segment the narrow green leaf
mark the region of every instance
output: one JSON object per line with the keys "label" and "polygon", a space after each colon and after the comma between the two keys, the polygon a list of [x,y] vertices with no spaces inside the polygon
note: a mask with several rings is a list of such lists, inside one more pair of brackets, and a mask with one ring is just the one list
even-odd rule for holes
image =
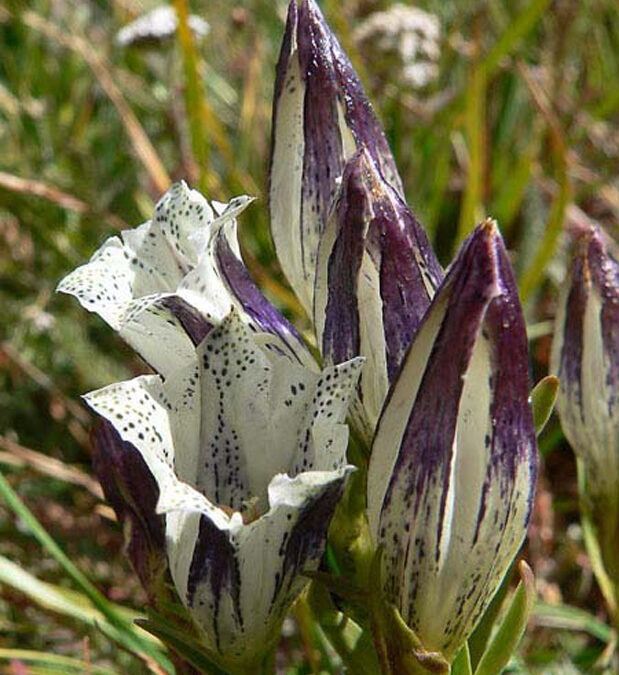
{"label": "narrow green leaf", "polygon": [[512,578],[513,564],[504,576],[499,588],[495,594],[490,604],[485,611],[481,619],[468,639],[468,646],[469,656],[473,670],[475,669],[485,651],[491,636],[494,627],[509,591]]}
{"label": "narrow green leaf", "polygon": [[531,400],[532,404],[535,428],[538,436],[541,434],[546,425],[554,407],[557,396],[559,384],[558,378],[553,375],[548,375],[537,383],[531,393]]}
{"label": "narrow green leaf", "polygon": [[15,660],[27,663],[39,664],[52,668],[56,667],[60,669],[58,672],[68,675],[74,672],[92,675],[118,675],[118,671],[110,668],[96,665],[91,663],[87,664],[78,659],[62,655],[32,650],[18,649],[0,648],[0,660],[5,660],[10,661]]}
{"label": "narrow green leaf", "polygon": [[[38,605],[45,609],[62,614],[92,625],[105,621],[104,617],[101,612],[94,608],[89,599],[81,593],[42,581],[3,556],[0,556],[0,584],[5,584],[25,595]],[[129,621],[140,618],[140,614],[126,608],[114,605],[115,611],[122,615]]]}
{"label": "narrow green leaf", "polygon": [[450,675],[472,675],[472,671],[471,660],[468,645],[465,641],[465,644],[457,655],[452,665]]}
{"label": "narrow green leaf", "polygon": [[114,630],[119,643],[134,654],[146,656],[151,659],[168,672],[173,672],[173,667],[167,657],[148,640],[138,634],[135,626],[117,611],[114,607],[80,570],[76,567],[21,500],[2,474],[0,474],[0,494],[13,511],[17,515],[39,543],[58,563],[67,575],[105,618]]}
{"label": "narrow green leaf", "polygon": [[584,610],[566,605],[554,605],[538,602],[534,607],[531,615],[537,624],[552,628],[573,631],[581,631],[588,634],[604,643],[609,644],[613,639],[613,632],[612,628]]}
{"label": "narrow green leaf", "polygon": [[532,570],[522,561],[519,566],[521,581],[513,596],[509,607],[497,631],[489,643],[475,671],[475,675],[499,675],[508,663],[524,632],[531,609],[535,600],[535,583]]}
{"label": "narrow green leaf", "polygon": [[154,612],[150,612],[148,619],[141,619],[136,622],[142,628],[161,640],[168,645],[184,659],[206,675],[227,675],[225,671],[213,663],[200,644],[194,639],[190,632],[178,628]]}
{"label": "narrow green leaf", "polygon": [[507,30],[500,37],[486,56],[482,65],[486,77],[490,77],[496,70],[502,59],[508,55],[535,26],[544,12],[550,4],[550,0],[533,0],[520,14],[509,22]]}

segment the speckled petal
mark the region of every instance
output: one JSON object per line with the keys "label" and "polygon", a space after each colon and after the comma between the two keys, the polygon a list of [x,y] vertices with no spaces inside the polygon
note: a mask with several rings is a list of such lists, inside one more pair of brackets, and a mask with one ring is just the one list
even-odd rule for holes
{"label": "speckled petal", "polygon": [[292,475],[302,471],[339,469],[344,463],[348,436],[347,427],[343,424],[362,363],[359,359],[316,373],[291,363],[288,358],[261,347],[257,339],[233,311],[222,324],[213,330],[199,347],[201,398],[201,414],[200,463],[194,467],[179,467],[181,474],[217,501],[242,512],[248,499],[257,499],[259,511],[263,511],[267,502],[267,487],[272,476],[284,470]]}
{"label": "speckled petal", "polygon": [[281,622],[291,605],[309,581],[302,572],[317,569],[325,547],[328,526],[344,487],[346,476],[352,467],[345,467],[337,471],[305,473],[293,478],[283,475],[274,476],[269,486],[269,511],[253,523],[230,530],[229,536],[217,530],[204,517],[198,524],[199,533],[185,585],[187,602],[198,624],[203,627],[211,648],[239,661],[255,662],[278,638]]}
{"label": "speckled petal", "polygon": [[489,222],[479,227],[468,239],[428,311],[387,400],[374,440],[368,477],[368,514],[374,540],[385,547],[385,591],[427,649],[440,651],[450,660],[474,627],[495,592],[525,536],[533,498],[537,464],[534,426],[528,398],[529,391],[526,333],[510,263],[495,225]]}
{"label": "speckled petal", "polygon": [[193,454],[197,453],[199,424],[197,405],[189,406],[184,409],[179,409],[178,402],[170,397],[161,377],[157,375],[143,375],[132,380],[116,383],[85,395],[84,399],[94,411],[109,421],[114,427],[123,441],[130,443],[139,451],[158,484],[163,484],[174,471],[176,450],[179,446],[177,434],[181,432],[183,441],[182,452]]}
{"label": "speckled petal", "polygon": [[78,268],[59,283],[58,291],[74,295],[86,309],[97,313],[115,329],[156,371],[165,373],[185,364],[192,345],[172,315],[160,306],[157,298],[174,292],[186,273],[198,262],[198,249],[192,238],[202,229],[207,229],[216,214],[203,196],[182,182],[175,185],[159,200],[152,220],[132,230],[123,231],[120,237],[112,237],[96,252],[88,263]]}
{"label": "speckled petal", "polygon": [[58,291],[75,295],[86,308],[99,314],[141,355],[152,368],[166,377],[172,372],[185,366],[194,356],[193,346],[201,340],[214,324],[223,320],[233,306],[237,308],[244,320],[256,330],[268,332],[275,336],[278,349],[300,363],[318,369],[300,335],[264,297],[251,279],[241,258],[236,231],[236,218],[253,200],[248,196],[239,196],[226,203],[214,202],[210,205],[201,194],[181,182],[174,185],[159,201],[152,220],[107,241],[91,260],[66,277],[59,285]]}
{"label": "speckled petal", "polygon": [[312,312],[316,258],[319,241],[337,185],[346,161],[359,146],[364,145],[390,184],[402,195],[402,188],[395,164],[384,135],[356,73],[335,37],[331,32],[314,0],[303,0],[299,9],[296,0],[292,0],[289,7],[286,30],[278,64],[274,99],[270,178],[271,229],[277,255],[288,280],[310,316]]}
{"label": "speckled petal", "polygon": [[294,328],[266,299],[251,278],[240,255],[235,214],[232,204],[212,224],[207,237],[203,244],[200,259],[195,269],[186,276],[179,287],[178,294],[202,313],[208,321],[220,322],[234,306],[242,319],[256,331],[268,333],[274,336],[279,344],[279,349],[301,364],[316,369],[316,365],[303,340]]}
{"label": "speckled petal", "polygon": [[[132,445],[142,456],[159,488],[158,513],[181,511],[207,514],[221,527],[227,526],[229,517],[191,485],[184,473],[185,466],[198,464],[200,451],[199,440],[200,427],[199,408],[199,394],[195,385],[187,384],[188,380],[197,381],[197,376],[183,375],[171,383],[164,383],[159,375],[141,376],[129,381],[121,382],[87,394],[84,398],[90,407],[110,423],[123,441]],[[195,373],[195,367],[189,371]]]}
{"label": "speckled petal", "polygon": [[396,375],[433,295],[442,278],[442,271],[423,230],[396,191],[385,182],[366,148],[361,148],[347,163],[337,198],[319,247],[314,304],[314,322],[323,357],[327,363],[337,363],[362,354],[367,360],[361,380],[355,414],[355,423],[370,440],[390,384]]}

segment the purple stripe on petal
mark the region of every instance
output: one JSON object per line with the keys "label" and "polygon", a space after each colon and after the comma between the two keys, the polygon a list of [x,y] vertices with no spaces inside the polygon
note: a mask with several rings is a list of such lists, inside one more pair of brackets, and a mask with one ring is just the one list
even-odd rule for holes
{"label": "purple stripe on petal", "polygon": [[607,362],[607,386],[611,395],[607,405],[611,415],[617,400],[619,385],[619,264],[605,248],[600,233],[594,229],[586,248],[586,258],[587,270],[594,288],[601,298],[602,308],[600,317],[602,340]]}
{"label": "purple stripe on petal", "polygon": [[441,486],[441,507],[434,555],[438,561],[453,454],[453,443],[465,374],[489,303],[497,292],[496,270],[491,238],[487,229],[479,228],[467,241],[439,291],[437,299],[445,293],[450,295],[444,320],[439,331],[421,382],[383,505],[383,510],[388,508],[394,488],[404,475],[407,479],[405,497],[411,519],[425,517],[420,513],[421,497],[428,488],[428,483],[438,481]]}
{"label": "purple stripe on petal", "polygon": [[[307,245],[314,247],[318,242],[306,241],[306,229],[316,222],[319,234],[323,229],[336,188],[335,180],[342,174],[344,163],[344,152],[339,125],[337,104],[339,98],[332,60],[331,45],[332,36],[318,9],[311,2],[303,2],[299,11],[298,32],[297,36],[301,73],[305,80],[306,90],[304,105],[304,134],[305,146],[302,185],[301,216],[301,238],[302,260],[305,274],[312,276],[315,262],[316,251],[306,250]],[[313,213],[304,213],[303,209],[308,209]]]}
{"label": "purple stripe on petal", "polygon": [[317,563],[323,555],[327,540],[327,534],[330,522],[336,507],[342,495],[346,481],[346,473],[340,478],[328,484],[323,491],[305,505],[296,517],[296,523],[286,535],[280,546],[280,554],[284,559],[280,570],[277,574],[277,581],[271,602],[272,606],[277,603],[288,604],[293,600],[289,598],[282,603],[281,594],[287,595],[294,592],[293,586],[305,569],[309,567],[312,562]]}
{"label": "purple stripe on petal", "polygon": [[494,242],[501,292],[490,304],[484,324],[484,329],[492,346],[493,372],[491,389],[493,393],[491,406],[492,432],[490,462],[477,520],[476,541],[486,509],[489,488],[493,476],[501,475],[502,498],[505,504],[513,503],[517,469],[524,464],[528,464],[529,486],[527,512],[524,523],[528,523],[533,504],[538,465],[535,428],[529,398],[530,385],[528,365],[528,346],[525,322],[519,302],[517,286],[508,256],[501,238],[497,233]]}
{"label": "purple stripe on petal", "polygon": [[[356,72],[337,39],[331,31],[315,0],[303,0],[299,16],[299,49],[303,73],[308,73],[319,72],[324,81],[330,80],[325,89],[335,93],[344,110],[346,124],[352,133],[357,147],[365,146],[387,180],[403,196],[403,189],[396,165],[383,130],[375,115],[371,104]],[[303,43],[304,34],[312,35],[313,40]],[[333,121],[338,127],[339,121],[336,115]],[[315,106],[320,101],[313,98],[312,102]],[[308,86],[307,98],[311,97]],[[315,64],[315,71],[310,69]],[[303,67],[304,61],[308,67]],[[335,176],[331,176],[332,182]]]}
{"label": "purple stripe on petal", "polygon": [[324,351],[336,363],[359,354],[359,344],[357,283],[364,247],[379,272],[381,301],[389,380],[395,376],[431,299],[427,286],[435,291],[442,278],[442,271],[423,230],[406,205],[380,175],[373,161],[365,149],[360,149],[350,160],[343,175],[341,192],[335,210],[338,228],[338,235],[330,256],[328,270],[329,298],[326,313]]}
{"label": "purple stripe on petal", "polygon": [[383,323],[386,342],[388,377],[391,382],[399,371],[403,359],[430,303],[433,293],[440,284],[443,277],[442,269],[430,245],[424,230],[404,203],[393,189],[383,182],[379,196],[373,206],[375,216],[369,228],[367,247],[371,257],[380,259],[380,279],[383,308]]}
{"label": "purple stripe on petal", "polygon": [[561,360],[561,375],[567,389],[571,391],[579,407],[582,411],[581,373],[583,348],[583,331],[584,317],[590,290],[587,281],[588,275],[584,258],[578,255],[573,261],[571,285],[567,299],[564,328],[563,329],[563,346]]}
{"label": "purple stripe on petal", "polygon": [[222,638],[219,625],[220,611],[228,612],[221,607],[223,601],[231,602],[233,615],[238,625],[238,630],[243,631],[243,621],[240,602],[240,572],[235,549],[229,538],[229,532],[220,530],[207,516],[201,516],[198,535],[187,580],[187,604],[193,608],[198,587],[203,584],[209,585],[213,600],[213,607],[208,608],[212,624],[212,631],[217,649],[221,650]]}
{"label": "purple stripe on petal", "polygon": [[176,317],[191,340],[196,347],[205,338],[214,326],[206,320],[201,313],[181,297],[174,295],[172,296],[167,296],[161,300],[161,306],[168,310]]}
{"label": "purple stripe on petal", "polygon": [[135,447],[122,439],[111,424],[101,419],[91,430],[94,470],[102,486],[106,499],[112,506],[124,531],[128,533],[127,554],[151,601],[158,597],[167,569],[164,518],[156,514],[156,506],[160,491],[145,461]]}
{"label": "purple stripe on petal", "polygon": [[367,194],[354,166],[349,166],[344,174],[341,192],[333,215],[337,220],[338,233],[328,260],[328,297],[325,313],[325,323],[322,344],[322,354],[333,363],[340,363],[360,354],[359,311],[357,292],[357,279],[363,255],[365,222],[368,217],[367,210]]}
{"label": "purple stripe on petal", "polygon": [[288,350],[289,354],[302,364],[308,361],[303,359],[300,354],[306,355],[310,358],[304,341],[296,330],[263,295],[251,278],[245,266],[232,250],[226,237],[220,233],[217,237],[215,252],[219,269],[226,284],[243,308],[259,328],[263,331],[279,337]]}
{"label": "purple stripe on petal", "polygon": [[[276,77],[274,86],[272,127],[275,128],[275,121],[277,117],[277,109],[285,84],[285,78],[291,56],[292,46],[292,40],[297,27],[298,15],[297,0],[292,0],[289,4],[284,36],[276,68]],[[272,144],[270,162],[272,163],[273,144]]]}

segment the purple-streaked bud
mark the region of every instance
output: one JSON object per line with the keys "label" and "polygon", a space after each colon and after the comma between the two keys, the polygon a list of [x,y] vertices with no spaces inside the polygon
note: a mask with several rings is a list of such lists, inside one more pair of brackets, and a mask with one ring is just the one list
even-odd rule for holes
{"label": "purple-streaked bud", "polygon": [[304,0],[299,7],[296,0],[292,0],[289,7],[286,30],[277,68],[273,114],[270,178],[271,230],[278,259],[291,285],[310,316],[312,312],[316,257],[320,238],[337,185],[347,159],[361,146],[365,146],[386,179],[399,193],[403,194],[401,182],[387,141],[357,74],[328,25],[314,0]]}
{"label": "purple-streaked bud", "polygon": [[156,602],[168,580],[167,576],[168,565],[165,542],[165,518],[155,512],[159,494],[159,488],[143,457],[132,444],[123,440],[113,426],[105,420],[100,420],[91,430],[91,442],[93,449],[93,467],[103,489],[107,501],[112,505],[125,536],[125,550],[151,602]]}
{"label": "purple-streaked bud", "polygon": [[339,363],[359,355],[366,357],[353,414],[356,424],[367,438],[371,438],[389,387],[399,371],[403,359],[436,290],[442,280],[442,271],[424,231],[398,194],[382,177],[369,152],[361,147],[347,163],[339,190],[319,247],[314,300],[314,322],[319,345],[326,363]]}
{"label": "purple-streaked bud", "polygon": [[526,331],[513,274],[503,242],[493,221],[486,221],[466,241],[431,303],[387,398],[374,439],[368,474],[368,517],[375,544],[384,546],[384,591],[387,599],[395,604],[409,627],[417,634],[426,650],[440,652],[451,661],[486,609],[524,539],[532,505],[537,469],[535,432],[530,404]]}
{"label": "purple-streaked bud", "polygon": [[559,376],[560,383],[557,407],[565,435],[584,465],[587,492],[606,570],[617,583],[619,579],[619,547],[617,543],[619,528],[619,264],[606,249],[599,231],[593,227],[577,231],[573,262],[559,299],[551,357],[551,371]]}

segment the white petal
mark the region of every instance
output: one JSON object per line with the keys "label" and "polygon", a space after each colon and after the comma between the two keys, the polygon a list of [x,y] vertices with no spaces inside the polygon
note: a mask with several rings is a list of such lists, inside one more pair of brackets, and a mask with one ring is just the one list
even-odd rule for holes
{"label": "white petal", "polygon": [[201,531],[185,586],[188,590],[187,601],[198,624],[202,626],[211,645],[229,658],[250,660],[263,653],[277,637],[280,624],[286,612],[308,581],[302,572],[316,569],[325,547],[328,525],[343,488],[346,475],[352,467],[346,467],[337,472],[319,472],[300,475],[293,479],[283,475],[274,477],[269,487],[270,510],[265,515],[250,524],[231,531],[229,539],[218,535],[204,519],[200,524]]}
{"label": "white petal", "polygon": [[291,473],[315,469],[330,469],[341,466],[345,459],[347,431],[340,428],[345,417],[361,364],[360,360],[327,369],[320,375],[292,363],[287,357],[261,348],[251,332],[233,311],[224,322],[210,333],[198,349],[201,372],[201,455],[193,476],[188,468],[184,478],[217,501],[240,511],[247,499],[258,498],[263,511],[267,501],[267,486],[272,476],[283,471]]}

